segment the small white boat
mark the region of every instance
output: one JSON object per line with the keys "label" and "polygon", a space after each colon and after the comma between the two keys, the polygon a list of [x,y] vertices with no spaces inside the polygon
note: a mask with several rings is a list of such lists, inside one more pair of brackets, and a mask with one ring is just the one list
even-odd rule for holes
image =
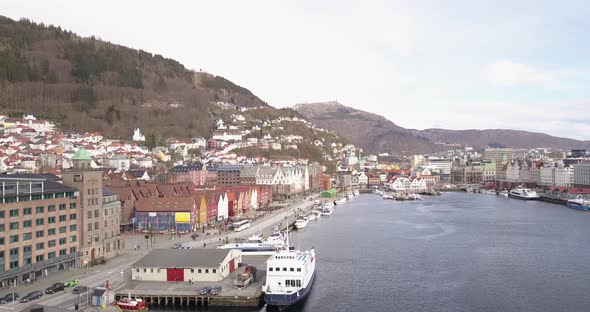
{"label": "small white boat", "polygon": [[346,198],[341,198],[335,201],[334,202],[335,205],[341,205],[345,203],[346,202]]}
{"label": "small white boat", "polygon": [[306,217],[308,221],[313,221],[317,219],[315,218],[317,218],[315,213],[311,212],[313,213],[308,214],[307,217]]}
{"label": "small white boat", "polygon": [[333,212],[333,211],[332,207],[326,206],[322,209],[321,214],[323,216],[328,216],[332,214]]}
{"label": "small white boat", "polygon": [[526,200],[532,200],[540,198],[540,197],[536,192],[536,191],[531,189],[525,188],[521,186],[511,190],[508,195],[513,198],[521,199]]}
{"label": "small white boat", "polygon": [[354,196],[359,196],[359,194],[360,194],[358,190],[354,190],[353,193]]}
{"label": "small white boat", "polygon": [[413,194],[410,194],[410,198],[411,197],[416,200],[418,200],[422,199],[421,195],[415,193],[411,193]]}
{"label": "small white boat", "polygon": [[499,194],[500,195],[506,197],[510,196],[509,195],[509,192],[506,190],[502,190],[504,191],[500,191]]}
{"label": "small white boat", "polygon": [[298,217],[295,222],[294,226],[298,229],[300,229],[304,228],[308,225],[309,221],[304,217]]}
{"label": "small white boat", "polygon": [[395,198],[391,195],[387,194],[383,194],[382,197],[384,199],[392,199]]}
{"label": "small white boat", "polygon": [[312,213],[313,214],[316,216],[316,219],[314,220],[318,221],[320,220],[322,213],[322,211],[318,209],[319,210],[313,210]]}

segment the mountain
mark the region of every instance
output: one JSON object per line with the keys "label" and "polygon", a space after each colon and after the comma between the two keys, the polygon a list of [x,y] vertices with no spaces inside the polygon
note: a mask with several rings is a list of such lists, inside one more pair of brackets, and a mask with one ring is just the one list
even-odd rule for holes
{"label": "mountain", "polygon": [[[231,107],[259,107],[268,105],[248,90],[220,76],[190,70],[178,62],[159,55],[114,44],[92,37],[84,38],[55,26],[35,23],[25,19],[17,21],[0,16],[0,113],[15,117],[30,111],[39,117],[54,120],[62,129],[80,132],[87,131],[99,131],[108,137],[130,139],[133,128],[140,127],[145,133],[165,137],[180,137],[205,136],[210,133],[213,122],[221,111],[214,103],[224,103]],[[268,107],[273,114],[280,114],[280,110]]]}
{"label": "mountain", "polygon": [[399,126],[382,116],[348,107],[336,102],[320,102],[294,105],[293,109],[318,126],[335,131],[345,138],[371,152],[416,153],[423,153],[447,150],[453,145],[470,146],[481,148],[488,147],[507,147],[522,148],[549,147],[565,149],[590,147],[590,142],[551,136],[546,134],[523,131],[500,129],[474,130],[476,129],[462,130],[428,129],[424,130],[407,129]]}

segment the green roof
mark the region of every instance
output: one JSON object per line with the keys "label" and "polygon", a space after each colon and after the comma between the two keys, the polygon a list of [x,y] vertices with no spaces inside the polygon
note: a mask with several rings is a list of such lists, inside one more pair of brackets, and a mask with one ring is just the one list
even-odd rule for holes
{"label": "green roof", "polygon": [[83,148],[79,148],[81,149],[78,149],[73,158],[73,160],[92,160],[90,153],[85,149]]}

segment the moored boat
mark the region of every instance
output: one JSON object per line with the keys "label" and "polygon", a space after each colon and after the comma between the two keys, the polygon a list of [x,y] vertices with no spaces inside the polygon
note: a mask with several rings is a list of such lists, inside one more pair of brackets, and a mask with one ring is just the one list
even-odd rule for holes
{"label": "moored boat", "polygon": [[[277,308],[282,309],[297,303],[306,298],[312,288],[315,278],[315,252],[313,248],[305,251],[293,251],[283,250],[274,255],[266,263],[267,270],[265,285],[261,286],[264,293],[264,300],[268,306],[279,307]],[[290,268],[288,272],[286,268]]]}
{"label": "moored boat", "polygon": [[520,199],[529,200],[537,199],[541,197],[534,190],[522,187],[518,187],[509,191],[509,197]]}
{"label": "moored boat", "polygon": [[294,224],[295,228],[300,229],[304,228],[308,225],[309,221],[304,217],[298,217],[295,222]]}
{"label": "moored boat", "polygon": [[590,210],[590,200],[587,200],[583,198],[577,198],[575,199],[571,199],[567,201],[566,205],[570,208],[583,211],[587,211]]}
{"label": "moored boat", "polygon": [[132,299],[130,297],[126,297],[119,300],[116,304],[116,305],[121,311],[130,312],[144,312],[148,311],[148,307],[147,305],[143,300],[138,298]]}

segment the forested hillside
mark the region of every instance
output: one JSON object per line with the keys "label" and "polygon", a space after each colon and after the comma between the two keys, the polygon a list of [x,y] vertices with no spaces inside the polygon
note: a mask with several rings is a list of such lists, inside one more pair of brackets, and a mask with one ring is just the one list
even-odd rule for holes
{"label": "forested hillside", "polygon": [[17,116],[27,111],[54,121],[65,130],[80,131],[99,131],[110,137],[121,138],[130,138],[133,128],[140,127],[148,134],[153,133],[163,136],[185,137],[208,134],[214,117],[211,102],[225,102],[240,106],[261,106],[266,104],[248,90],[233,83],[225,78],[205,73],[193,72],[176,61],[141,50],[137,50],[106,42],[93,37],[83,38],[70,31],[25,20],[16,21],[0,16],[0,113]]}

